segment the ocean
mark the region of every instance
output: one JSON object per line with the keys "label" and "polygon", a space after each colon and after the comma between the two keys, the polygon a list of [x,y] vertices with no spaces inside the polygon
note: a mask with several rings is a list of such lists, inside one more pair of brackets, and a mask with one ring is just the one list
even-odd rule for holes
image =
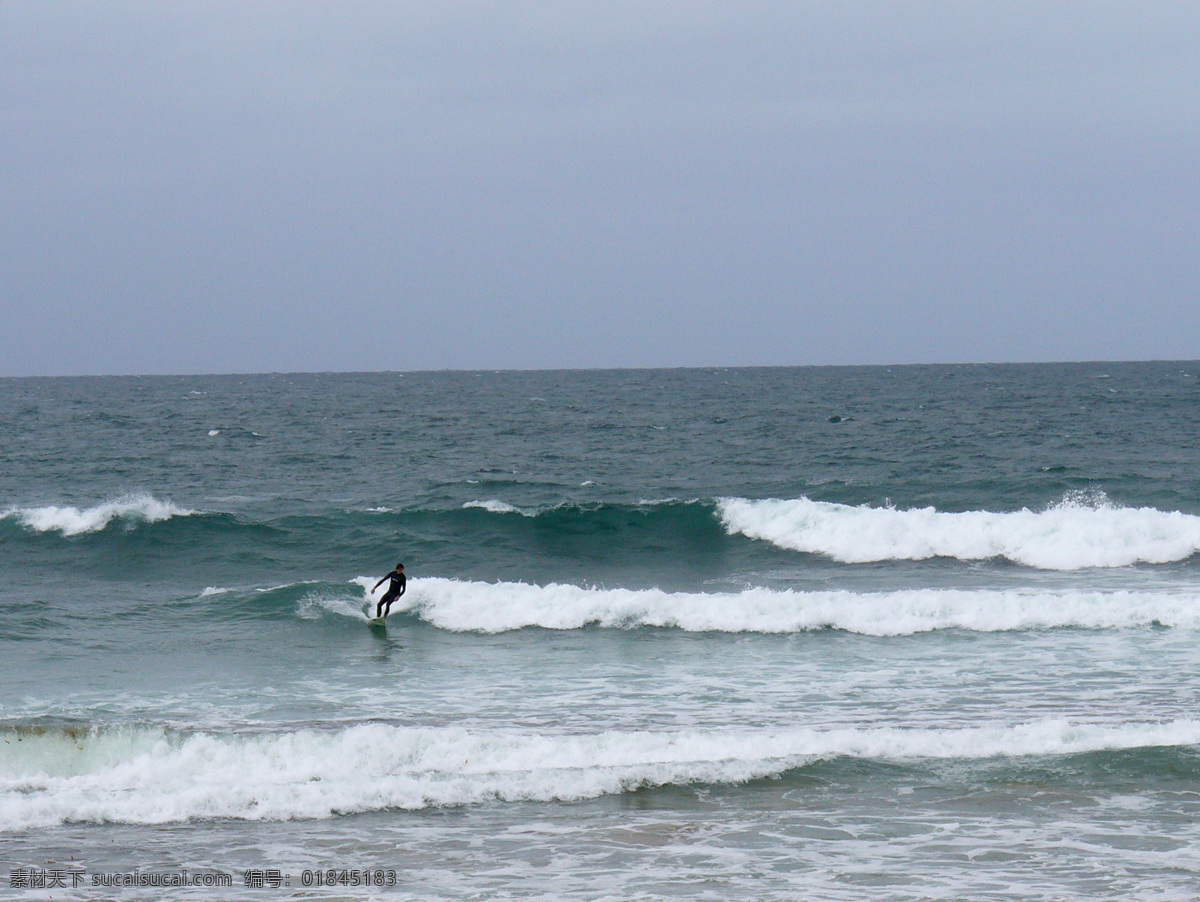
{"label": "ocean", "polygon": [[[1200,881],[1200,362],[1024,365],[0,379],[0,880],[8,898],[229,899],[1090,899],[1195,900]],[[410,585],[382,629],[366,623],[371,586],[401,560]]]}

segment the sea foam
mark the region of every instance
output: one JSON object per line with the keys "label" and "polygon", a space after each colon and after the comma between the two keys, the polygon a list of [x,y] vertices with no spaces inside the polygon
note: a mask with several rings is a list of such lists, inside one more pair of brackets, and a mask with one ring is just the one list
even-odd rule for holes
{"label": "sea foam", "polygon": [[586,735],[526,734],[368,724],[327,731],[311,729],[252,734],[177,733],[149,727],[0,730],[0,830],[19,830],[72,822],[164,823],[207,818],[262,820],[324,818],[363,811],[457,806],[488,801],[578,800],[654,786],[742,782],[780,774],[822,760],[843,757],[888,761],[1044,756],[1200,743],[1200,721],[1095,725],[1045,720],[1025,724],[952,729],[864,728],[634,732],[607,732]]}
{"label": "sea foam", "polygon": [[725,498],[718,501],[718,515],[727,532],[766,541],[786,549],[828,556],[840,562],[857,563],[899,559],[922,560],[938,556],[968,560],[1002,558],[1031,567],[1054,570],[1121,567],[1137,563],[1163,563],[1185,559],[1200,551],[1200,517],[1150,508],[1130,508],[1069,497],[1047,511],[994,512],[978,511],[951,513],[928,508],[902,510],[889,507],[853,506],[799,498],[794,500]]}
{"label": "sea foam", "polygon": [[484,500],[474,500],[466,502],[461,506],[465,509],[482,509],[492,513],[521,513],[529,516],[530,514],[508,503],[495,499],[488,499]]}
{"label": "sea foam", "polygon": [[131,523],[142,522],[159,522],[173,517],[192,515],[194,511],[178,507],[169,501],[162,501],[148,494],[141,493],[122,496],[92,507],[82,509],[72,506],[52,506],[25,508],[11,508],[0,514],[0,518],[17,520],[23,525],[38,532],[58,531],[66,537],[101,531],[115,520]]}
{"label": "sea foam", "polygon": [[[1200,630],[1200,593],[1193,591],[1135,591],[914,589],[877,592],[775,590],[757,587],[729,593],[678,593],[659,590],[603,589],[560,584],[494,583],[437,578],[411,579],[407,594],[392,608],[394,614],[404,610],[443,630],[493,633],[532,627],[565,630],[594,626],[610,628],[668,627],[691,631],[782,633],[834,629],[874,636],[894,636],[949,629],[991,632],[1062,628],[1117,629],[1152,625]],[[360,576],[354,580],[368,596],[375,579]],[[338,600],[335,612],[358,616],[356,608]]]}

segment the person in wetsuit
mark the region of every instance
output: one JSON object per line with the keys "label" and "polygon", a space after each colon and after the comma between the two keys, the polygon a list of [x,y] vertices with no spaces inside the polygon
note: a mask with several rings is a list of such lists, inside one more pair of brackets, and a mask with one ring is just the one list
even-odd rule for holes
{"label": "person in wetsuit", "polygon": [[398,563],[393,571],[382,577],[372,590],[372,594],[381,585],[390,579],[390,584],[377,605],[376,614],[377,619],[390,613],[390,605],[406,592],[406,578],[404,572],[404,567],[402,563]]}

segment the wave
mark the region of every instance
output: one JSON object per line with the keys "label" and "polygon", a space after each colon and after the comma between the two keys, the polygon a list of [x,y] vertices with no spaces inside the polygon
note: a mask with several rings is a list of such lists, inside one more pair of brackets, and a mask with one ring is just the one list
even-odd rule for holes
{"label": "wave", "polygon": [[976,561],[1000,557],[1022,565],[1051,570],[1122,567],[1138,563],[1164,563],[1183,560],[1200,551],[1200,517],[1183,513],[1111,505],[1103,495],[1085,497],[1070,495],[1048,510],[999,513],[984,511],[949,513],[930,508],[900,510],[889,507],[852,506],[803,498],[794,500],[725,498],[717,501],[718,516],[727,531],[795,551],[824,555],[843,563],[860,563],[890,560],[923,560],[941,556]]}
{"label": "wave", "polygon": [[98,728],[10,726],[0,732],[0,830],[19,830],[75,822],[165,823],[207,818],[279,820],[321,818],[382,809],[420,809],[499,801],[571,801],[666,785],[737,783],[781,775],[827,759],[850,758],[895,762],[930,759],[968,760],[1075,755],[1116,750],[1192,746],[1200,743],[1200,720],[1094,726],[1047,719],[1022,725],[950,729],[864,728],[733,731],[610,732],[588,735],[523,734],[365,724],[327,731],[312,729],[253,734],[188,733],[143,726]]}
{"label": "wave", "polygon": [[532,513],[523,510],[505,502],[494,499],[486,500],[475,500],[467,502],[462,505],[463,509],[481,509],[493,513],[520,513],[526,516],[536,516],[536,512]]}
{"label": "wave", "polygon": [[315,580],[304,580],[295,582],[269,586],[207,587],[184,602],[186,608],[176,612],[176,616],[192,615],[199,618],[230,623],[249,620],[317,620],[333,614],[366,621],[365,606],[360,583],[330,582]]}
{"label": "wave", "polygon": [[1176,511],[1112,506],[1106,499],[1071,496],[1047,510],[941,512],[933,508],[899,509],[797,499],[660,500],[626,504],[561,505],[523,509],[497,499],[470,501],[457,508],[384,511],[340,510],[257,519],[249,514],[192,511],[148,494],[127,495],[84,509],[71,506],[15,507],[0,512],[0,521],[27,535],[30,543],[42,543],[46,534],[74,537],[90,534],[97,550],[119,542],[122,554],[160,553],[179,548],[248,560],[257,558],[274,563],[296,550],[317,548],[330,555],[361,555],[364,548],[401,545],[430,558],[454,559],[465,548],[485,546],[502,555],[627,564],[651,561],[706,562],[725,554],[749,552],[757,558],[794,551],[818,554],[846,564],[942,557],[970,561],[1002,558],[1027,566],[1052,570],[1120,567],[1140,563],[1158,564],[1184,560],[1200,552],[1200,517]]}
{"label": "wave", "polygon": [[463,503],[462,510],[479,509],[492,513],[516,513],[532,518],[543,516],[556,516],[576,514],[624,512],[636,513],[645,516],[649,509],[662,508],[669,512],[674,508],[684,508],[704,504],[696,499],[686,501],[671,497],[659,499],[641,499],[635,504],[578,504],[564,503],[543,507],[521,508],[499,499],[474,500]]}
{"label": "wave", "polygon": [[468,503],[455,508],[340,509],[266,516],[252,512],[191,511],[146,494],[121,498],[82,510],[74,507],[12,508],[0,512],[0,538],[25,543],[35,552],[61,553],[61,537],[84,538],[97,554],[117,547],[124,558],[148,553],[156,561],[185,548],[189,559],[236,560],[249,579],[253,574],[244,565],[262,563],[274,566],[318,554],[331,558],[360,558],[365,553],[393,555],[397,546],[424,560],[470,558],[464,551],[485,545],[503,556],[531,558],[554,557],[569,560],[636,560],[648,553],[671,560],[706,558],[731,540],[716,519],[712,503],[601,504],[519,508],[495,499]]}
{"label": "wave", "polygon": [[[950,629],[992,632],[1063,628],[1112,629],[1160,626],[1200,631],[1200,593],[1192,591],[1079,591],[920,589],[865,593],[845,591],[805,591],[753,588],[731,593],[673,593],[660,590],[602,589],[559,584],[493,583],[436,578],[411,579],[402,607],[393,605],[393,613],[407,612],[436,627],[452,631],[494,633],[531,627],[566,630],[597,626],[607,628],[667,627],[691,631],[783,633],[833,629],[873,636],[895,636]],[[332,612],[358,618],[361,609],[341,598],[313,601]],[[366,596],[376,580],[365,576],[354,579]]]}
{"label": "wave", "polygon": [[27,528],[40,533],[56,531],[66,537],[103,531],[115,520],[127,524],[160,522],[176,517],[193,515],[194,511],[178,507],[169,501],[163,501],[145,493],[120,496],[92,507],[82,509],[72,506],[51,506],[24,508],[10,508],[0,513],[0,519],[14,519]]}

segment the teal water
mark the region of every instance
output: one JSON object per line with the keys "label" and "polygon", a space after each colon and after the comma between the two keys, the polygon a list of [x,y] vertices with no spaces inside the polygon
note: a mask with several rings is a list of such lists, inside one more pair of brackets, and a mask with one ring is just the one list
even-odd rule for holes
{"label": "teal water", "polygon": [[[0,380],[0,868],[72,867],[88,873],[217,868],[237,875],[221,898],[263,895],[241,883],[245,869],[277,868],[298,883],[304,869],[394,868],[395,887],[315,889],[318,897],[831,898],[1193,898],[1198,875],[1200,625],[1200,363],[506,373],[440,373]],[[382,631],[366,624],[367,589],[403,559],[411,588]],[[190,888],[180,898],[215,898],[212,888]]]}

